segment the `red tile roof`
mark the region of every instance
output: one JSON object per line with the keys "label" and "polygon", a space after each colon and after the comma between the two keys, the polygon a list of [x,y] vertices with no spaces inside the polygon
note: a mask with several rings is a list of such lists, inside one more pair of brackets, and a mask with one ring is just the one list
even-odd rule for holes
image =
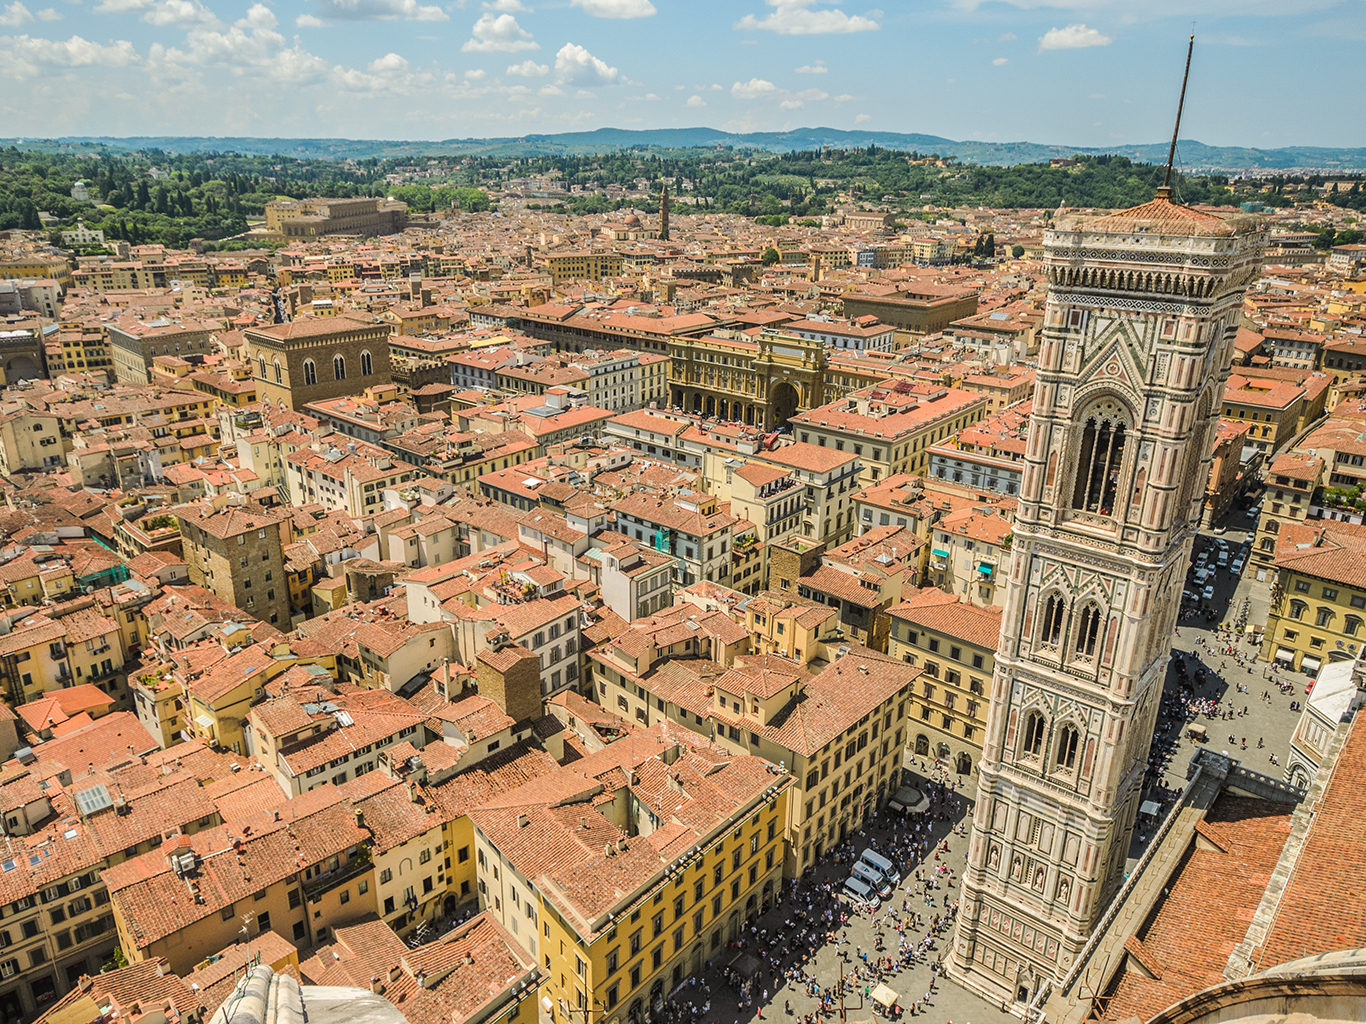
{"label": "red tile roof", "polygon": [[1366,945],[1366,892],[1360,882],[1360,866],[1366,862],[1366,832],[1361,825],[1366,819],[1366,728],[1361,728],[1362,718],[1357,715],[1319,804],[1310,830],[1287,883],[1262,947],[1255,952],[1253,970],[1259,971],[1311,954]]}
{"label": "red tile roof", "polygon": [[[1292,805],[1234,796],[1226,792],[1219,797],[1197,829],[1201,838],[1172,882],[1152,918],[1140,932],[1134,952],[1138,960],[1158,977],[1148,978],[1140,971],[1125,969],[1103,1019],[1107,1021],[1146,1020],[1173,1003],[1211,985],[1222,983],[1230,954],[1246,934],[1249,921],[1260,902],[1290,830]],[[1312,947],[1316,951],[1340,947],[1321,943]]]}

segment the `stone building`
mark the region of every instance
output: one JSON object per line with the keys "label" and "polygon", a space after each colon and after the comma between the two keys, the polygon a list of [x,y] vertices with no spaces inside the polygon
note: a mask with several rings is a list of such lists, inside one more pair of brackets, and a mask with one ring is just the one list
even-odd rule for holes
{"label": "stone building", "polygon": [[180,521],[183,548],[191,582],[212,591],[221,598],[282,629],[287,629],[290,623],[289,592],[283,549],[289,527],[288,519],[258,506],[228,504],[219,509],[205,502],[181,506],[174,511]]}
{"label": "stone building", "polygon": [[914,334],[928,334],[943,330],[956,321],[976,314],[978,306],[978,291],[960,286],[917,284],[901,286],[901,290],[880,289],[848,292],[842,298],[842,313],[849,319],[872,315],[883,324],[890,324]]}
{"label": "stone building", "polygon": [[108,326],[107,333],[117,383],[146,384],[151,383],[153,359],[160,355],[174,355],[207,354],[212,349],[211,342],[218,325],[208,321],[170,319],[159,317],[153,319],[126,318]]}
{"label": "stone building", "polygon": [[978,782],[978,803],[948,971],[957,981],[997,1002],[1029,1003],[1075,964],[1123,881],[1192,540],[1199,525],[1209,466],[1244,293],[1260,267],[1265,231],[1251,218],[1227,218],[1179,205],[1165,188],[1148,204],[1104,216],[1060,216],[1044,239],[1049,290],[1018,513]]}
{"label": "stone building", "polygon": [[266,229],[278,238],[305,239],[337,234],[367,236],[395,234],[403,230],[407,222],[407,205],[401,202],[367,198],[314,198],[301,200],[277,200],[265,204]]}
{"label": "stone building", "polygon": [[367,387],[392,383],[388,326],[347,315],[325,318],[303,318],[287,323],[245,330],[246,349],[257,384],[258,397],[297,410],[312,402],[361,393]]}

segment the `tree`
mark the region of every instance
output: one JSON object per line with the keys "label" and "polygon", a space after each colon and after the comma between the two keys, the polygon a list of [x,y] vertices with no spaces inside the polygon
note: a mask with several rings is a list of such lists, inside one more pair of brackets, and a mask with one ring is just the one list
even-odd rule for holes
{"label": "tree", "polygon": [[1023,257],[1025,253],[1025,247],[1021,245],[1017,244],[1012,246],[1011,253],[1013,257],[1017,259]]}
{"label": "tree", "polygon": [[994,258],[996,254],[996,246],[994,233],[989,233],[986,237],[984,244],[984,255],[988,258]]}
{"label": "tree", "polygon": [[762,263],[766,266],[770,266],[776,263],[781,259],[781,255],[776,248],[770,246],[765,249],[761,256]]}

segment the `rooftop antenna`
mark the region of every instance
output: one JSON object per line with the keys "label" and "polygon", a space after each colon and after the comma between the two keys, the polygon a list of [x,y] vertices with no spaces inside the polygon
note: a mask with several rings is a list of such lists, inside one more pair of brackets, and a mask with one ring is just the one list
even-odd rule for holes
{"label": "rooftop antenna", "polygon": [[1194,34],[1192,33],[1189,40],[1188,51],[1180,94],[1177,116],[1166,164],[1163,184],[1157,191],[1158,197],[1170,200],[1172,191],[1170,185],[1175,152],[1176,148],[1193,50]]}

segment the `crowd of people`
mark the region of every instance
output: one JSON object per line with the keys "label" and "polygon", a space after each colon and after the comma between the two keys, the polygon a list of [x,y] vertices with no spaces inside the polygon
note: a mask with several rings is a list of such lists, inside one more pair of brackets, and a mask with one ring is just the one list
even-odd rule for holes
{"label": "crowd of people", "polygon": [[[662,1011],[665,1024],[723,1024],[707,1018],[712,1009],[712,977],[732,991],[737,1010],[752,1008],[762,1020],[781,997],[783,1014],[799,1024],[817,1024],[839,1013],[841,1000],[890,1016],[925,1013],[943,964],[939,944],[956,916],[958,877],[952,865],[950,839],[966,835],[966,803],[944,766],[920,764],[928,777],[920,786],[929,804],[922,812],[899,817],[887,811],[875,812],[871,822],[822,855],[800,878],[787,882],[769,918],[750,922],[741,936],[727,945],[723,962],[709,961],[705,978],[689,980]],[[868,848],[889,859],[903,878],[900,885],[876,908],[853,901],[842,893],[853,863]],[[910,981],[907,972],[928,966],[929,976],[925,990],[904,994],[905,1006],[875,1006],[870,995],[876,985]],[[825,947],[836,950],[836,970],[828,962],[818,965],[818,956]],[[805,996],[807,1007],[793,1006]]]}

